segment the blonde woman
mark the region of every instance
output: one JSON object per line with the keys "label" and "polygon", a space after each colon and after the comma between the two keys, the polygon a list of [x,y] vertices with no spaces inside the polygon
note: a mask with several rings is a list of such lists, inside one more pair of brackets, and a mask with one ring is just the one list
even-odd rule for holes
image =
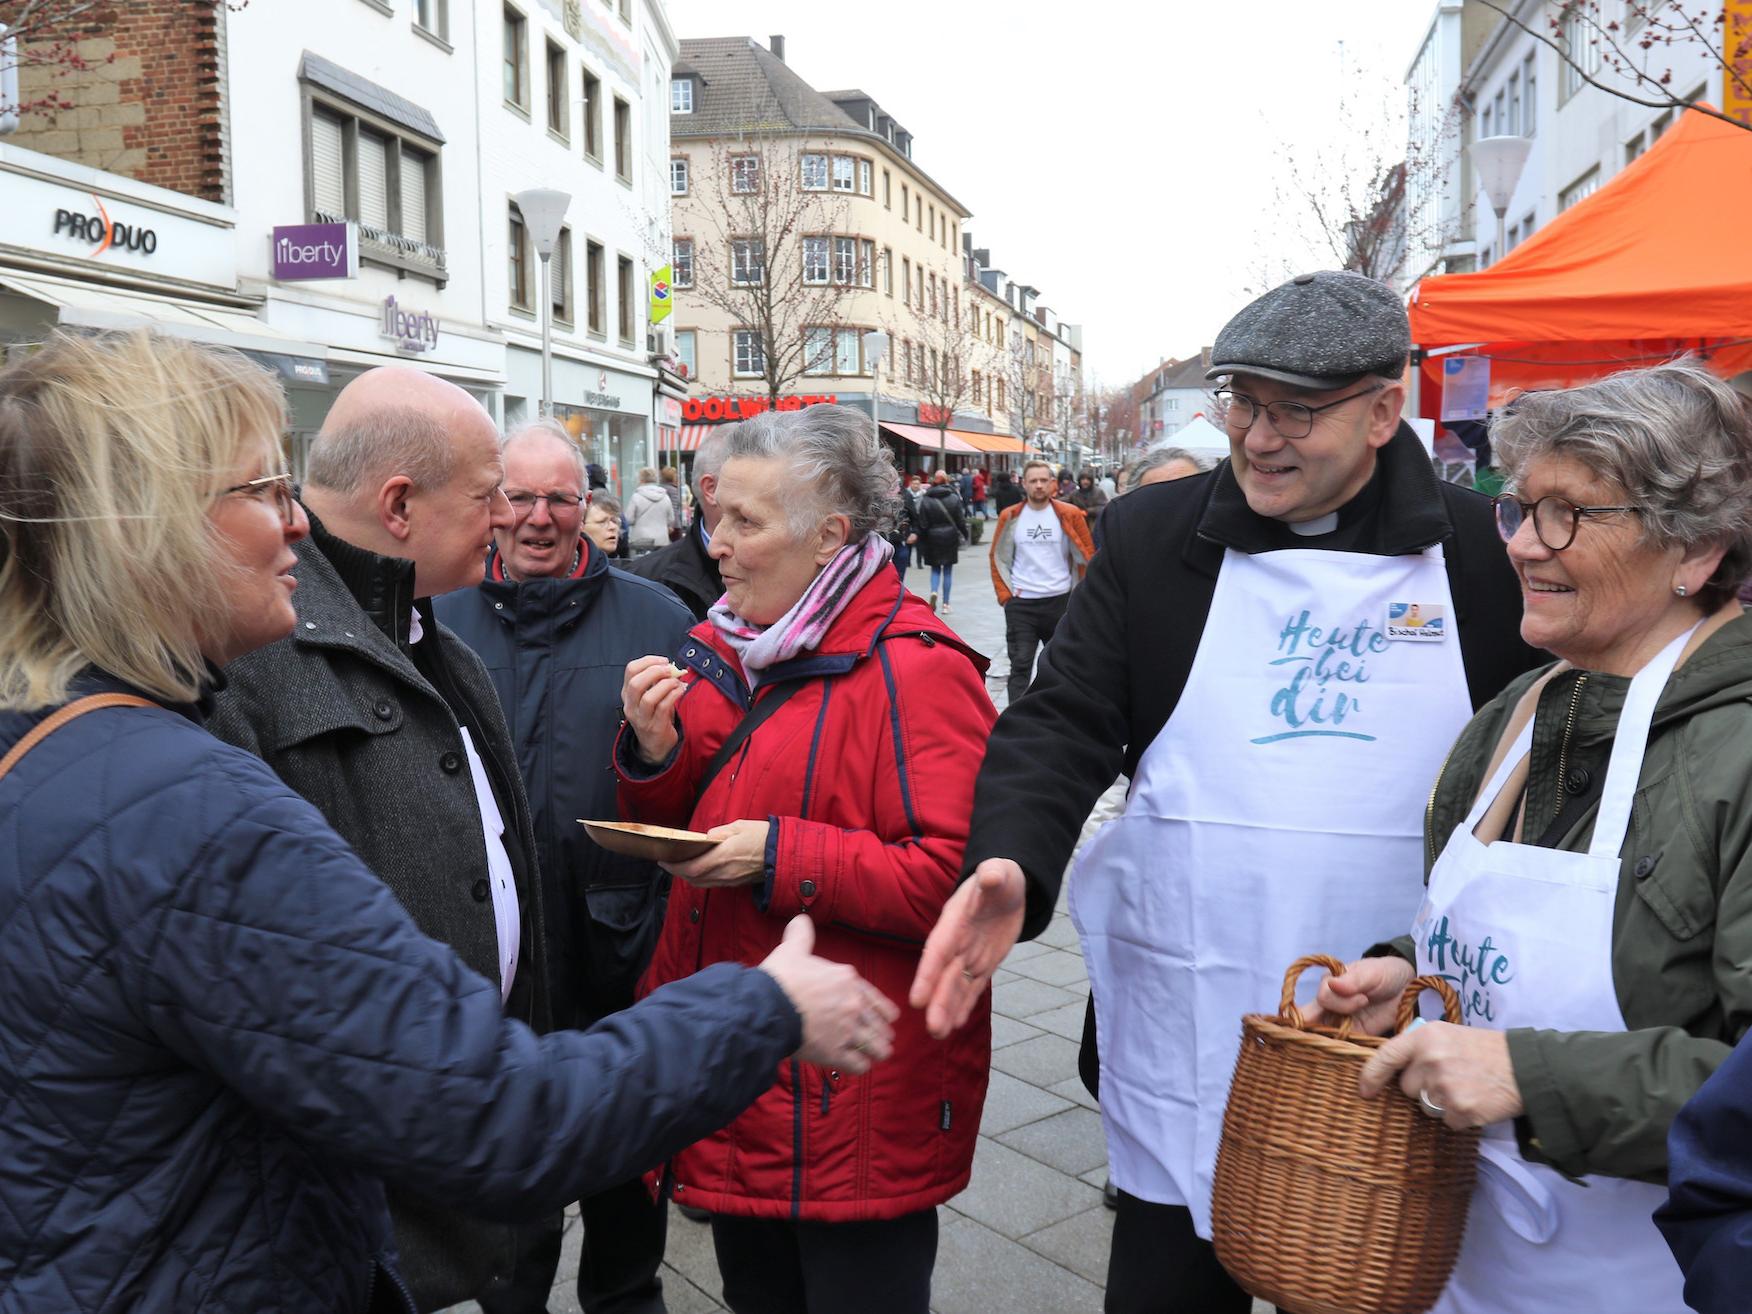
{"label": "blonde woman", "polygon": [[292,546],[309,528],[280,462],[284,401],[270,378],[236,354],[139,333],[53,340],[0,377],[0,873],[0,1303],[22,1310],[413,1311],[395,1267],[381,1178],[470,1206],[483,1216],[532,1216],[644,1169],[735,1115],[770,1084],[772,1067],[791,1051],[855,1071],[888,1052],[891,1009],[850,970],[813,959],[802,921],[759,971],[723,964],[588,1032],[536,1036],[501,1015],[499,990],[425,936],[347,846],[258,760],[203,731],[204,709],[227,661],[284,635],[295,625]]}

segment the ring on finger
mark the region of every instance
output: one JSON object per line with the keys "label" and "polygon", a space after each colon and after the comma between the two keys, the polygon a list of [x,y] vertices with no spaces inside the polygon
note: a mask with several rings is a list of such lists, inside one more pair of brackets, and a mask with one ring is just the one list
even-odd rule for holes
{"label": "ring on finger", "polygon": [[964,980],[970,983],[978,980],[979,978],[977,974],[963,967],[961,974]]}
{"label": "ring on finger", "polygon": [[1427,1090],[1419,1089],[1418,1102],[1424,1113],[1429,1117],[1439,1119],[1444,1117],[1447,1111],[1445,1107],[1436,1103],[1431,1099]]}

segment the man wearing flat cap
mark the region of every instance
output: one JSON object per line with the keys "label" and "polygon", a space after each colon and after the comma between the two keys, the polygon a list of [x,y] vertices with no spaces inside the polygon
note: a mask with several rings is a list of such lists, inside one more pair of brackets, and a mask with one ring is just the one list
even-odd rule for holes
{"label": "man wearing flat cap", "polygon": [[1139,489],[1104,512],[1103,540],[1029,691],[998,720],[978,781],[964,883],[932,932],[912,994],[936,1034],[958,1026],[1010,947],[1047,927],[1080,827],[1097,797],[1122,769],[1132,781],[1125,812],[1087,847],[1070,878],[1070,899],[1093,991],[1081,1067],[1100,1101],[1117,1201],[1105,1310],[1245,1314],[1251,1302],[1221,1267],[1208,1240],[1213,1169],[1243,1013],[1276,1011],[1284,968],[1307,952],[1347,957],[1404,932],[1423,897],[1423,808],[1445,751],[1474,710],[1539,659],[1519,638],[1520,592],[1484,496],[1438,480],[1416,434],[1401,419],[1410,330],[1402,303],[1385,285],[1349,272],[1304,274],[1249,304],[1218,335],[1207,377],[1222,379],[1231,457],[1208,474]]}

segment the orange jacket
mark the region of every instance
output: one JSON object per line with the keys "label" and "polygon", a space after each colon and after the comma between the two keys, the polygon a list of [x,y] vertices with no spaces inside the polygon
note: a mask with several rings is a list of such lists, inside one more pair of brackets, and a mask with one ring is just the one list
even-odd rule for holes
{"label": "orange jacket", "polygon": [[[1007,605],[1013,596],[1012,570],[1015,552],[1014,527],[1017,516],[1028,503],[1022,502],[1006,508],[998,517],[989,558],[994,587],[1000,605]],[[1095,548],[1085,512],[1065,501],[1054,499],[1051,504],[1060,519],[1067,544],[1076,555],[1070,562],[1073,588],[1083,579],[1088,560],[1094,555]]]}

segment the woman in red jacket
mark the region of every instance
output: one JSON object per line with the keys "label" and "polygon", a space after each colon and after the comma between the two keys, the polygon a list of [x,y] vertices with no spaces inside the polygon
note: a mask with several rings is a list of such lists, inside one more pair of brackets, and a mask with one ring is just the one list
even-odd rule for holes
{"label": "woman in red jacket", "polygon": [[[904,998],[929,929],[957,883],[978,767],[995,713],[982,679],[986,664],[886,570],[892,548],[882,534],[897,508],[895,471],[864,415],[821,404],[798,412],[769,412],[732,428],[716,492],[722,518],[710,541],[727,591],[675,658],[649,657],[630,663],[622,699],[627,723],[615,752],[625,817],[707,831],[719,842],[704,855],[669,867],[678,878],[644,989],[652,989],[717,961],[756,962],[777,942],[788,918],[804,911],[817,925],[817,954],[850,964],[894,1000]],[[793,1060],[779,1066],[774,1086],[735,1123],[676,1157],[668,1173],[675,1200],[710,1211],[726,1302],[736,1313],[926,1314],[937,1241],[936,1207],[967,1185],[989,1071],[989,998],[968,1027],[939,1042],[912,1011],[896,1023],[893,1059],[864,1076]]]}

